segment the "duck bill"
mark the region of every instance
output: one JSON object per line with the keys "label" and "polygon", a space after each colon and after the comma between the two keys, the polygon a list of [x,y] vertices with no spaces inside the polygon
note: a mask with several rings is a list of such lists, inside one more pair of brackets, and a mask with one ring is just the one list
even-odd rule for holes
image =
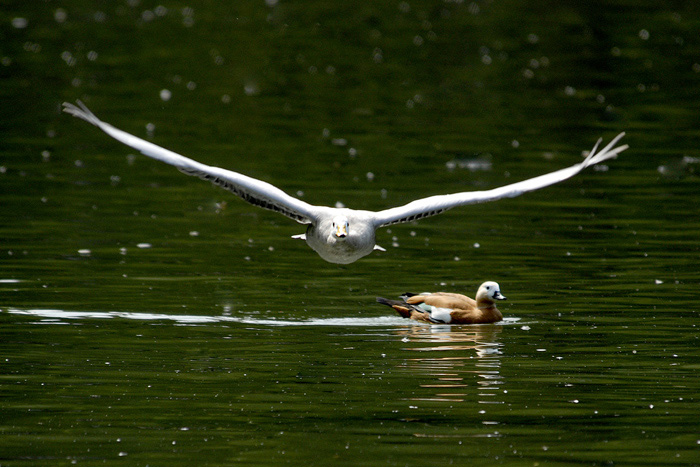
{"label": "duck bill", "polygon": [[507,298],[499,292],[496,292],[494,295],[494,299],[499,300],[507,300]]}

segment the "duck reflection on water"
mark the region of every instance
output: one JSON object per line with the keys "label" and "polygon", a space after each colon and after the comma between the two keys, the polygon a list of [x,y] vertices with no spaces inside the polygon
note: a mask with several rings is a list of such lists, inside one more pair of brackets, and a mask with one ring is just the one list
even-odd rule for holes
{"label": "duck reflection on water", "polygon": [[436,401],[454,403],[465,402],[476,397],[478,404],[503,403],[496,397],[503,394],[505,381],[500,373],[502,349],[503,345],[498,338],[505,326],[500,325],[487,325],[449,326],[450,325],[413,326],[397,331],[398,335],[403,337],[403,341],[412,345],[402,348],[416,356],[408,356],[399,366],[400,371],[423,377],[418,384],[419,389],[407,400],[418,401]]}

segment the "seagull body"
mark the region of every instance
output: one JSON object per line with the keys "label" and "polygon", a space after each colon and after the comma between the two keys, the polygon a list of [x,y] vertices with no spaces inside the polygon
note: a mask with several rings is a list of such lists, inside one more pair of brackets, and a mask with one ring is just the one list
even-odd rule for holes
{"label": "seagull body", "polygon": [[434,196],[417,200],[402,206],[376,212],[312,205],[289,195],[273,185],[236,172],[203,164],[156,145],[118,129],[96,117],[81,101],[76,105],[64,102],[64,111],[96,126],[115,139],[147,156],[174,166],[184,173],[207,180],[232,192],[251,204],[276,212],[307,226],[306,233],[294,236],[303,240],[326,261],[339,264],[350,264],[376,250],[385,250],[375,244],[375,229],[394,224],[409,222],[439,214],[454,207],[518,196],[524,192],[536,190],[572,177],[587,167],[609,159],[626,149],[627,145],[614,147],[624,134],[620,134],[598,153],[599,140],[584,161],[571,167],[520,182],[485,191],[476,191]]}

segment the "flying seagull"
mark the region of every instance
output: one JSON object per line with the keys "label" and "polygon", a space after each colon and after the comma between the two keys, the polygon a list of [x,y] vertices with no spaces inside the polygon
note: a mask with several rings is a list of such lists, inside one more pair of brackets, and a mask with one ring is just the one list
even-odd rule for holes
{"label": "flying seagull", "polygon": [[251,204],[276,212],[307,226],[306,233],[293,236],[302,239],[326,261],[339,264],[350,264],[376,250],[385,250],[375,243],[375,229],[395,224],[409,222],[442,213],[454,207],[497,200],[502,198],[513,197],[557,183],[572,177],[587,167],[609,159],[628,148],[628,145],[615,146],[625,133],[620,133],[606,146],[597,152],[602,139],[598,140],[588,156],[579,164],[544,175],[490,190],[465,192],[433,196],[413,201],[405,205],[377,212],[312,205],[289,195],[269,183],[232,171],[203,164],[156,145],[118,129],[96,117],[80,100],[76,105],[65,102],[63,110],[96,126],[113,138],[139,151],[147,156],[174,166],[184,173],[207,180],[232,192]]}

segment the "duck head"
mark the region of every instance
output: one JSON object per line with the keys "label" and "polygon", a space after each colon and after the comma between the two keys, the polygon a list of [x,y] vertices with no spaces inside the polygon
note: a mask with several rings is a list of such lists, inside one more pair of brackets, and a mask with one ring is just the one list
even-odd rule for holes
{"label": "duck head", "polygon": [[488,302],[493,303],[497,300],[506,300],[505,296],[501,294],[500,287],[498,283],[491,281],[489,281],[482,284],[479,288],[476,298],[477,302]]}

